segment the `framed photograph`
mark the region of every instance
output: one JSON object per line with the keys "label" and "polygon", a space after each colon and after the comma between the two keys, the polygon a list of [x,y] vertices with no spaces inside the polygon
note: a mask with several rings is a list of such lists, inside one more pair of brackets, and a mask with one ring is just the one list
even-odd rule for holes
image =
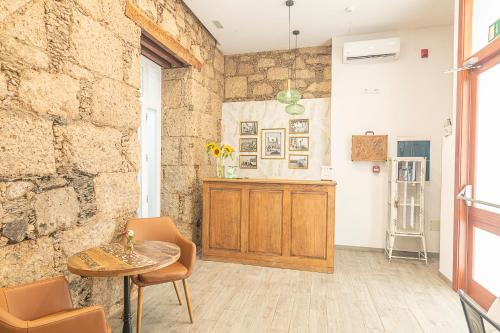
{"label": "framed photograph", "polygon": [[289,169],[308,169],[308,155],[295,155],[291,154],[290,156],[289,154]]}
{"label": "framed photograph", "polygon": [[257,152],[258,146],[257,138],[240,138],[239,147],[239,151],[242,152]]}
{"label": "framed photograph", "polygon": [[292,151],[309,151],[309,137],[290,137],[289,140],[289,150]]}
{"label": "framed photograph", "polygon": [[261,149],[262,159],[285,159],[285,145],[286,129],[262,129],[261,134],[261,145],[262,145]]}
{"label": "framed photograph", "polygon": [[240,155],[239,159],[240,163],[240,169],[257,169],[257,155]]}
{"label": "framed photograph", "polygon": [[246,135],[244,136],[254,135],[258,135],[258,122],[256,121],[242,121],[244,122],[240,122],[240,135]]}
{"label": "framed photograph", "polygon": [[290,134],[308,134],[309,132],[309,119],[291,119],[289,122],[289,126]]}

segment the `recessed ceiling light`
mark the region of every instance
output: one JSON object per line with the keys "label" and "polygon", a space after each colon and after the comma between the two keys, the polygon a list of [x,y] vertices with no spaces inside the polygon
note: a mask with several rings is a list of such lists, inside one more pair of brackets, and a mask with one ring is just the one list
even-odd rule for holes
{"label": "recessed ceiling light", "polygon": [[212,21],[216,28],[221,29],[223,29],[224,28],[220,21],[216,20],[214,20]]}
{"label": "recessed ceiling light", "polygon": [[356,8],[353,6],[349,6],[345,8],[344,7],[344,11],[347,13],[352,13]]}

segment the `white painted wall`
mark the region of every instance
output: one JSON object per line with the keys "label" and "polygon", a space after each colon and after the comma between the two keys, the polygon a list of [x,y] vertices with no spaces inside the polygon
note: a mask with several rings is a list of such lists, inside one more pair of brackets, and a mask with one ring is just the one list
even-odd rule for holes
{"label": "white painted wall", "polygon": [[[456,102],[457,75],[453,74],[453,107],[450,117],[452,120],[453,130],[451,135],[443,139],[442,158],[442,180],[441,203],[441,221],[440,244],[440,254],[439,271],[452,282],[453,275],[453,250],[454,246],[453,242],[454,232],[454,203],[456,194],[454,189],[455,175],[455,142],[456,138],[455,134],[456,116]],[[455,0],[454,39],[453,54],[454,68],[459,67],[457,63],[458,47],[458,23],[459,1]]]}
{"label": "white painted wall", "polygon": [[[258,155],[258,169],[239,169],[237,176],[248,178],[306,179],[317,180],[321,179],[321,166],[330,164],[330,98],[302,99],[300,103],[305,106],[306,110],[302,115],[291,117],[284,111],[285,105],[273,100],[265,101],[235,102],[224,103],[222,111],[222,143],[232,145],[236,148],[237,154],[234,164],[239,165],[239,155],[240,121],[258,121],[258,136],[243,136],[247,137],[253,137],[258,139],[258,153],[242,153],[242,155]],[[286,152],[285,159],[261,159],[261,129],[286,128]],[[308,136],[310,141],[310,148],[308,152],[289,152],[289,119],[309,119],[309,135],[291,135],[295,136]],[[288,158],[290,154],[309,155],[309,165],[307,170],[288,169]]]}
{"label": "white painted wall", "polygon": [[[381,163],[381,174],[373,174],[371,170],[372,162],[351,162],[351,136],[373,130],[376,134],[389,134],[389,155],[396,156],[396,138],[401,137],[422,137],[431,139],[431,181],[426,184],[426,223],[428,250],[432,252],[439,252],[439,231],[430,231],[430,220],[440,220],[441,214],[440,204],[441,198],[441,164],[443,128],[444,120],[449,117],[452,109],[452,76],[442,73],[453,66],[453,28],[449,26],[332,38],[332,164],[334,168],[334,178],[338,181],[336,205],[336,244],[378,248],[384,247],[387,216],[387,172],[385,163]],[[398,61],[360,64],[342,64],[342,48],[345,41],[361,40],[392,37],[401,37],[401,55]],[[420,59],[420,48],[428,48],[431,56],[427,59]],[[364,94],[364,88],[379,89],[379,94]],[[413,244],[400,244],[398,248],[403,249]]]}

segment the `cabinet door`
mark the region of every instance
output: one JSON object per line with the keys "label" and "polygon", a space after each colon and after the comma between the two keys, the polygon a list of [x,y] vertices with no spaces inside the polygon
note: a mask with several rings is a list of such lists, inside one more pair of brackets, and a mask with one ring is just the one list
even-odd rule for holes
{"label": "cabinet door", "polygon": [[209,234],[209,249],[223,250],[240,251],[241,247],[241,190],[237,189],[229,189],[219,188],[210,190],[210,211]]}
{"label": "cabinet door", "polygon": [[260,253],[278,255],[282,255],[282,235],[283,213],[283,191],[269,190],[251,190],[249,193],[249,208],[248,231],[248,252]]}
{"label": "cabinet door", "polygon": [[291,256],[307,257],[325,259],[327,254],[327,220],[328,194],[325,192],[291,192],[291,223],[290,252]]}

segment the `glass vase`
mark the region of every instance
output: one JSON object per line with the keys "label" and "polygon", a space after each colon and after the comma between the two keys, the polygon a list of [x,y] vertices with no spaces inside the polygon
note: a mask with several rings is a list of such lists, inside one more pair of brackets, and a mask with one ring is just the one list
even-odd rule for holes
{"label": "glass vase", "polygon": [[217,178],[224,178],[224,163],[223,159],[218,158],[217,161],[216,172]]}

